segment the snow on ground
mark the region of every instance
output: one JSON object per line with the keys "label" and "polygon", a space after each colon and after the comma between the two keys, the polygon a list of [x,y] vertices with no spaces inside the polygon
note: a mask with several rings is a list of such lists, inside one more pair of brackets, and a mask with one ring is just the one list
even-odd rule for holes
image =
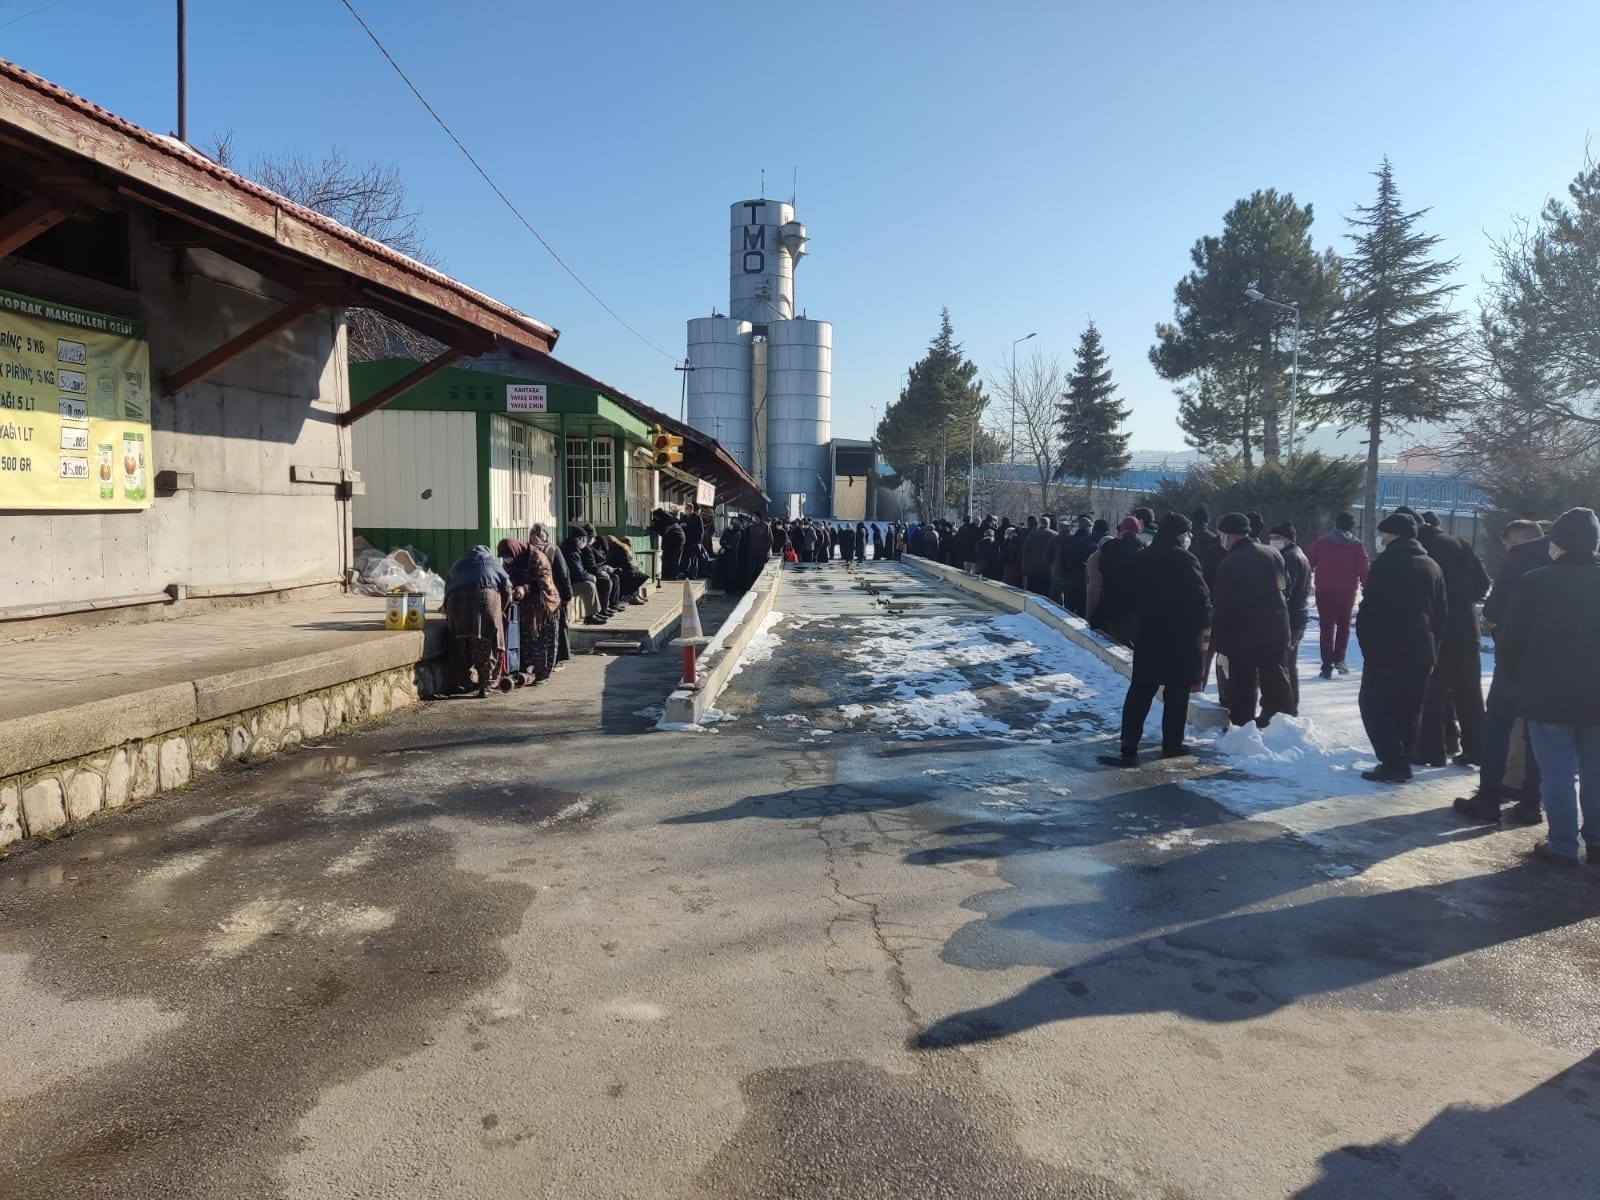
{"label": "snow on ground", "polygon": [[783,642],[774,629],[784,619],[785,613],[772,610],[762,621],[728,676],[729,681],[739,675],[748,664],[766,662]]}
{"label": "snow on ground", "polygon": [[840,717],[892,730],[906,740],[964,735],[1047,742],[1052,732],[1081,727],[1086,714],[1121,703],[1122,678],[1031,617],[1015,614],[963,615],[959,618],[944,616],[859,619],[860,659],[873,667],[857,674],[873,697],[869,702],[838,705]]}
{"label": "snow on ground", "polygon": [[[1330,851],[1380,859],[1366,874],[1402,884],[1424,871],[1429,876],[1471,874],[1483,869],[1485,848],[1462,851],[1477,831],[1448,812],[1452,798],[1470,793],[1476,786],[1476,771],[1452,766],[1439,769],[1417,768],[1415,782],[1400,786],[1369,783],[1359,773],[1376,765],[1357,705],[1363,659],[1353,635],[1346,660],[1351,672],[1322,681],[1318,622],[1314,613],[1300,648],[1301,705],[1299,718],[1276,717],[1264,732],[1247,727],[1199,736],[1203,747],[1232,769],[1219,775],[1185,780],[1182,785],[1242,817],[1270,820]],[[1326,873],[1338,878],[1354,872],[1348,865],[1328,864]],[[1394,855],[1393,838],[1408,839],[1411,850]],[[1494,668],[1492,656],[1484,655],[1484,691]],[[1208,681],[1206,697],[1215,700],[1214,678]]]}

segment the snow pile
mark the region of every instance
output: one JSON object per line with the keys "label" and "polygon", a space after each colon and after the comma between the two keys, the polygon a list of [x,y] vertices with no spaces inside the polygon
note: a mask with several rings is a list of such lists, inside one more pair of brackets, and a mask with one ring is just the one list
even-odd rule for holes
{"label": "snow pile", "polygon": [[[997,614],[979,619],[954,621],[947,617],[862,620],[861,658],[874,666],[855,675],[882,698],[838,706],[841,717],[899,731],[901,738],[968,736],[1034,740],[1051,733],[1068,717],[1082,718],[1089,709],[1120,705],[1124,680],[1096,659],[1085,661],[1081,651],[1029,615]],[[1000,687],[1027,709],[1025,722],[1015,724],[1000,717],[983,694]]]}

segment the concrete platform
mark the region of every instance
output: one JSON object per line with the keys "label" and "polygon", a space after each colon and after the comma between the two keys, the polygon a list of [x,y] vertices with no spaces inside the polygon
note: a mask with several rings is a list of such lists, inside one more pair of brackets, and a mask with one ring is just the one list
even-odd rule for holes
{"label": "concrete platform", "polygon": [[177,786],[236,760],[259,757],[411,703],[432,692],[445,639],[443,619],[432,616],[423,631],[385,631],[381,598],[340,595],[281,605],[232,609],[139,626],[105,626],[28,642],[9,643],[0,657],[0,845],[54,830]]}
{"label": "concrete platform", "polygon": [[[669,581],[652,585],[649,597],[643,605],[628,605],[601,627],[575,623],[570,628],[569,635],[574,654],[594,652],[598,643],[632,643],[643,653],[653,652],[677,635],[682,613],[682,581]],[[692,580],[689,585],[698,602],[705,594],[708,584],[703,580]]]}

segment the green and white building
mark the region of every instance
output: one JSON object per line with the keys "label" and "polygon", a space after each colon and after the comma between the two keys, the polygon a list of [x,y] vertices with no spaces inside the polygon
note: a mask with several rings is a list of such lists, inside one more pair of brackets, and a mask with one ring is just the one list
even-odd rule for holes
{"label": "green and white building", "polygon": [[[643,566],[655,566],[649,528],[650,511],[663,503],[699,502],[723,509],[760,509],[765,501],[755,483],[713,439],[553,359],[497,358],[445,369],[353,424],[353,458],[366,492],[353,498],[353,531],[383,550],[409,544],[427,554],[430,566],[441,574],[472,546],[525,537],[531,524],[544,523],[558,538],[580,521],[630,541]],[[376,396],[416,368],[410,360],[390,359],[350,365],[352,406]],[[684,438],[682,466],[660,470],[651,467],[650,439],[656,426]]]}

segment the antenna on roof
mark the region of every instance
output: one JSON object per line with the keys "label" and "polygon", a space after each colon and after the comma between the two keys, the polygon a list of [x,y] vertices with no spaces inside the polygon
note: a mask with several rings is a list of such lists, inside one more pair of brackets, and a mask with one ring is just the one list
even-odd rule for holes
{"label": "antenna on roof", "polygon": [[791,206],[797,205],[797,165],[793,169],[791,200]]}
{"label": "antenna on roof", "polygon": [[760,170],[760,178],[761,182],[760,187],[760,197],[764,199],[765,187],[765,169],[763,166]]}

